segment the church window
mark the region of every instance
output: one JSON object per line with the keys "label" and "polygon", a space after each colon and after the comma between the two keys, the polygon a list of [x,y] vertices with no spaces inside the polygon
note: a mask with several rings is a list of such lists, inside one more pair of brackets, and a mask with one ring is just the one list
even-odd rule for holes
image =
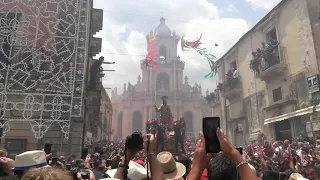
{"label": "church window", "polygon": [[166,48],[163,44],[161,47],[160,45],[159,54],[160,58],[162,55],[166,60]]}

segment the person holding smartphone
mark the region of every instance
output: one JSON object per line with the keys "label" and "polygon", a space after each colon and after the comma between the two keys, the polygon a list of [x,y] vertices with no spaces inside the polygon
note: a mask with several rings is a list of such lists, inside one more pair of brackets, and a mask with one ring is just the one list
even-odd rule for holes
{"label": "person holding smartphone", "polygon": [[[234,163],[241,179],[242,180],[257,180],[259,179],[256,174],[256,172],[252,170],[248,163],[242,156],[236,148],[226,139],[222,130],[218,128],[216,132],[220,145],[221,150],[225,153],[228,158]],[[196,180],[200,179],[203,171],[207,168],[210,161],[213,156],[214,158],[214,154],[207,154],[206,151],[206,147],[204,135],[200,132],[200,138],[197,143],[196,145],[196,149],[194,153],[193,162],[192,168],[189,174],[187,179],[190,180]]]}

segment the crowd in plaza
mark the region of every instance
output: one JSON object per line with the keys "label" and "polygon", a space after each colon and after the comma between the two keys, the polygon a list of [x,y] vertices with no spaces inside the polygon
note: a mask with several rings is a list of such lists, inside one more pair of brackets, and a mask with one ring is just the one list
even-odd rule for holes
{"label": "crowd in plaza", "polygon": [[288,179],[293,180],[304,179],[315,180],[319,179],[320,169],[320,152],[315,141],[310,138],[292,141],[291,140],[279,141],[272,140],[266,141],[262,144],[255,144],[253,143],[245,145],[242,153],[231,144],[226,138],[222,130],[217,130],[217,135],[220,143],[221,153],[215,154],[206,154],[205,141],[204,135],[200,134],[197,140],[184,138],[186,153],[181,153],[175,154],[167,151],[157,152],[157,137],[151,134],[149,136],[143,135],[143,145],[142,149],[130,149],[126,148],[126,142],[122,141],[118,142],[109,141],[97,142],[88,147],[89,151],[88,155],[84,158],[77,157],[73,154],[68,157],[53,157],[42,150],[29,151],[16,155],[15,159],[8,158],[5,150],[0,150],[1,177],[3,179],[43,180],[60,179],[129,179],[133,180],[152,179],[189,179],[235,180],[239,179],[246,180],[258,179],[269,180],[283,180]]}

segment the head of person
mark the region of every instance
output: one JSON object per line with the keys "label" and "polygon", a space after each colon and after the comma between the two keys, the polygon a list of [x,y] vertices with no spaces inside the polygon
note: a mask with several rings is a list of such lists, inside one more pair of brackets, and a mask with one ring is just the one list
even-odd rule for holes
{"label": "head of person", "polygon": [[191,169],[191,163],[192,163],[190,159],[189,158],[183,157],[184,158],[180,158],[176,161],[184,165],[186,169],[186,172],[184,176],[182,177],[186,178]]}
{"label": "head of person", "polygon": [[290,142],[289,140],[285,140],[283,144],[283,147],[286,148],[289,146]]}
{"label": "head of person", "polygon": [[60,179],[67,180],[73,180],[73,178],[70,174],[69,172],[61,170],[57,168],[47,167],[41,167],[43,168],[38,168],[32,169],[25,173],[21,180],[35,180],[39,179],[44,180],[62,180]]}
{"label": "head of person", "polygon": [[224,180],[228,179],[229,180],[233,180],[240,179],[240,176],[238,179],[238,173],[236,167],[236,165],[223,153],[219,153],[218,155],[211,160],[209,164],[207,169],[208,171],[208,176],[210,180]]}
{"label": "head of person", "polygon": [[64,156],[60,156],[58,159],[58,161],[64,164],[66,163],[66,158]]}
{"label": "head of person", "polygon": [[165,95],[163,98],[162,96],[163,104],[163,105],[167,105],[167,97]]}
{"label": "head of person", "polygon": [[33,168],[37,168],[48,167],[46,156],[44,151],[34,150],[36,151],[27,151],[23,153],[16,155],[15,160],[15,164],[13,169],[11,170],[14,172],[15,176],[22,177],[22,175],[29,171],[29,170]]}
{"label": "head of person", "polygon": [[6,150],[1,148],[0,151],[0,157],[7,157],[8,154]]}
{"label": "head of person", "polygon": [[261,171],[257,173],[257,176],[261,178],[259,179],[266,180],[284,180],[286,177],[286,175],[282,173],[270,171],[268,170],[261,170]]}
{"label": "head of person", "polygon": [[313,165],[310,165],[306,167],[302,170],[302,175],[306,178],[310,180],[318,180],[318,175],[316,169]]}
{"label": "head of person", "polygon": [[100,58],[99,56],[99,61],[102,63],[104,61],[104,57],[102,55]]}

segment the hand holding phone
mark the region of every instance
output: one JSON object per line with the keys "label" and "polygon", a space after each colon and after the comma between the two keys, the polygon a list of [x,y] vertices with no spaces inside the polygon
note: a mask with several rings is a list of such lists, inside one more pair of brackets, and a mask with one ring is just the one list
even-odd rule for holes
{"label": "hand holding phone", "polygon": [[45,155],[46,154],[51,154],[51,152],[52,144],[48,143],[45,143],[44,148]]}
{"label": "hand holding phone", "polygon": [[206,153],[218,153],[221,151],[220,144],[220,143],[216,134],[218,128],[220,128],[220,118],[218,117],[204,117],[203,120],[203,132],[205,139],[206,149]]}

